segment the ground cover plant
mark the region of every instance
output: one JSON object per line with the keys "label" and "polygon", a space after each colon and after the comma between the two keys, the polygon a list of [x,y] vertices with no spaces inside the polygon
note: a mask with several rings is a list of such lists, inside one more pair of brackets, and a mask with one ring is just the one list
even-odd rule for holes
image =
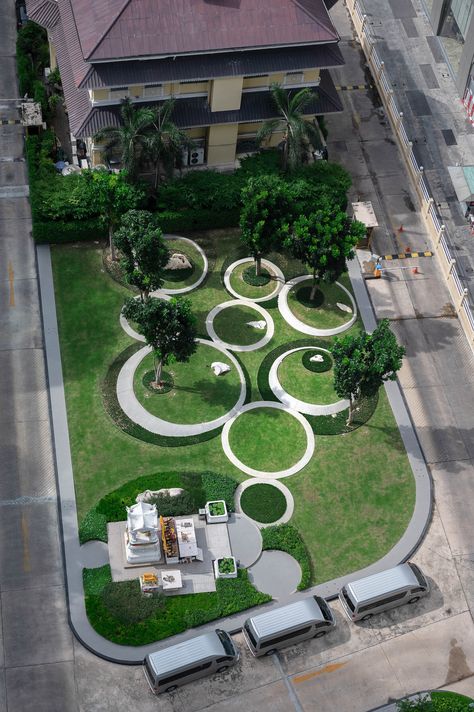
{"label": "ground cover plant", "polygon": [[249,486],[242,493],[240,500],[240,506],[243,512],[256,521],[260,523],[271,523],[276,521],[282,517],[286,510],[287,505],[285,496],[278,488],[270,484],[257,483]]}
{"label": "ground cover plant", "polygon": [[299,563],[301,570],[301,579],[297,590],[303,590],[310,585],[312,578],[312,563],[307,549],[301,535],[296,527],[290,524],[279,524],[281,525],[267,527],[261,530],[262,538],[262,546],[263,550],[281,550],[291,555]]}
{"label": "ground cover plant", "polygon": [[263,266],[260,277],[255,276],[255,267],[251,263],[250,268],[247,262],[235,267],[230,276],[230,285],[241,297],[254,299],[270,295],[277,287],[276,276]]}
{"label": "ground cover plant", "polygon": [[210,502],[209,505],[209,514],[214,517],[219,516],[224,516],[226,512],[225,507],[223,503],[219,501],[215,501],[217,502]]}
{"label": "ground cover plant", "polygon": [[[109,405],[113,401],[117,373],[130,353],[142,346],[123,333],[118,316],[124,300],[130,293],[104,270],[100,245],[56,246],[52,253],[62,358],[79,520],[84,523],[82,529],[104,528],[103,514],[95,508],[102,498],[140,477],[152,477],[157,471],[182,473],[199,480],[198,472],[209,471],[225,473],[239,483],[248,477],[231,464],[224,455],[218,430],[202,440],[161,438],[141,432],[137,425],[131,430],[120,429],[104,407],[104,381]],[[349,428],[346,435],[317,435],[314,457],[302,471],[284,480],[295,498],[295,509],[291,522],[300,534],[312,560],[312,583],[321,582],[371,563],[387,552],[403,533],[413,511],[414,483],[403,446],[384,392],[380,391],[378,403],[356,429]],[[223,273],[227,265],[244,256],[236,233],[218,231],[190,235],[213,259],[208,277],[202,286],[188,295],[197,321],[198,334],[205,336],[205,320],[211,308],[231,298],[223,286]],[[248,398],[253,401],[270,398],[265,387],[264,371],[274,360],[277,349],[288,350],[294,345],[313,345],[330,348],[333,339],[305,339],[282,319],[273,301],[263,305],[269,309],[275,324],[275,335],[271,343],[256,351],[238,355],[248,377]],[[287,280],[302,273],[302,264],[284,254],[270,253],[267,257],[282,269]],[[225,495],[217,488],[209,488],[202,505],[208,500],[225,499],[228,509],[234,494]],[[328,418],[335,433],[345,432],[337,419]],[[120,518],[124,518],[124,505],[118,497],[114,505]],[[316,418],[313,430],[325,423],[324,418]],[[357,333],[361,326],[357,321],[350,333]],[[340,282],[349,285],[344,275]],[[156,395],[158,401],[168,395]],[[254,442],[256,434],[251,431],[250,436]],[[274,439],[269,429],[270,444]]]}

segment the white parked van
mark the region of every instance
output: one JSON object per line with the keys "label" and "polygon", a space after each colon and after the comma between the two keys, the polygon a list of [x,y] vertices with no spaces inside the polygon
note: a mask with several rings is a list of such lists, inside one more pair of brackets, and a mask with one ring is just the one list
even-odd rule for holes
{"label": "white parked van", "polygon": [[429,584],[419,567],[412,563],[405,563],[388,570],[346,584],[339,593],[339,598],[344,609],[351,621],[362,620],[367,620],[377,613],[408,603],[412,604],[429,593]]}
{"label": "white parked van", "polygon": [[311,638],[317,638],[323,636],[336,625],[333,613],[325,600],[317,596],[309,598],[289,604],[249,618],[245,622],[243,628],[244,636],[250,650],[254,656],[270,655],[280,648]]}
{"label": "white parked van", "polygon": [[173,691],[178,687],[191,681],[218,672],[222,672],[237,662],[239,658],[239,654],[229,634],[217,628],[215,631],[196,637],[147,655],[144,661],[144,668],[145,676],[154,694]]}

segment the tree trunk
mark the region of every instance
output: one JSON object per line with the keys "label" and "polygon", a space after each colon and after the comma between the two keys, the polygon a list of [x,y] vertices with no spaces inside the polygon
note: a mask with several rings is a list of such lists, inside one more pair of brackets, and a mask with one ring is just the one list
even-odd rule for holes
{"label": "tree trunk", "polygon": [[155,382],[157,386],[160,385],[162,376],[162,359],[158,359],[155,355],[154,357],[155,377]]}
{"label": "tree trunk", "polygon": [[109,244],[111,253],[111,257],[112,261],[115,261],[116,259],[115,247],[113,241],[113,227],[112,222],[109,222]]}
{"label": "tree trunk", "polygon": [[255,256],[255,272],[256,276],[260,276],[261,274],[261,255],[259,254]]}
{"label": "tree trunk", "polygon": [[349,399],[349,411],[348,418],[346,424],[347,427],[350,427],[352,424],[354,408],[353,398],[352,393]]}
{"label": "tree trunk", "polygon": [[316,276],[316,271],[314,268],[313,273],[313,282],[311,291],[310,296],[310,301],[314,301],[316,293],[318,284],[317,285]]}

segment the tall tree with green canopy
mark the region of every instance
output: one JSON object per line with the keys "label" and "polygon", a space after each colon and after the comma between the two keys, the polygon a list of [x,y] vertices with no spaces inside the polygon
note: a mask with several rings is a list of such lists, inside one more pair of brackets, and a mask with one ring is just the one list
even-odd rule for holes
{"label": "tall tree with green canopy", "polygon": [[154,165],[155,174],[154,187],[158,186],[160,174],[160,167],[164,167],[167,174],[171,177],[175,163],[180,159],[183,149],[192,147],[192,142],[183,131],[176,126],[172,119],[175,102],[174,98],[168,99],[155,110],[153,121],[150,129],[146,134],[144,142],[145,155]]}
{"label": "tall tree with green canopy", "polygon": [[148,297],[149,292],[160,288],[163,283],[163,273],[169,258],[169,252],[164,240],[162,231],[156,224],[151,213],[144,210],[130,210],[122,217],[120,228],[115,232],[113,239],[115,246],[119,249],[122,256],[121,264],[129,284],[138,288],[143,302]]}
{"label": "tall tree with green canopy", "polygon": [[316,98],[315,93],[306,87],[295,91],[287,91],[278,84],[271,84],[271,91],[273,102],[281,117],[265,121],[255,136],[258,146],[276,132],[284,132],[283,165],[285,169],[294,170],[302,164],[309,145],[317,149],[321,148],[322,144],[320,132],[317,125],[304,117],[304,111]]}
{"label": "tall tree with green canopy", "polygon": [[372,334],[364,333],[356,335],[349,335],[335,340],[332,349],[334,361],[334,388],[339,398],[349,399],[349,414],[347,425],[351,425],[353,417],[354,405],[360,398],[375,395],[384,382],[390,380],[396,380],[398,370],[401,368],[405,348],[397,343],[396,337],[390,329],[389,320],[383,319]]}
{"label": "tall tree with green canopy", "polygon": [[260,275],[262,254],[266,253],[279,245],[284,235],[289,229],[289,224],[291,195],[288,183],[277,176],[271,175],[262,175],[262,176],[250,178],[247,184],[242,190],[242,202],[243,206],[240,217],[241,238],[255,261],[256,275]]}
{"label": "tall tree with green canopy", "polygon": [[151,385],[159,389],[162,384],[162,368],[172,360],[186,363],[197,348],[196,340],[197,336],[196,321],[191,309],[191,303],[189,299],[181,298],[173,298],[168,301],[151,297],[144,301],[131,298],[123,306],[123,313],[126,318],[136,322],[148,345],[152,348],[154,360],[155,380]]}
{"label": "tall tree with green canopy", "polygon": [[84,180],[88,183],[90,203],[99,214],[101,222],[108,228],[109,238],[109,243],[112,259],[115,260],[115,252],[113,238],[114,232],[121,218],[127,211],[138,208],[143,202],[145,197],[144,191],[141,187],[132,185],[128,183],[123,173],[116,174],[110,173],[106,170],[83,171]]}
{"label": "tall tree with green canopy", "polygon": [[146,142],[155,118],[155,112],[152,108],[135,104],[127,97],[121,101],[121,126],[105,126],[94,135],[94,141],[98,143],[104,142],[105,154],[109,157],[118,151],[121,156],[122,165],[131,183],[136,180],[140,164],[143,159],[146,148]]}
{"label": "tall tree with green canopy", "polygon": [[346,269],[346,260],[353,258],[355,245],[365,234],[365,226],[360,222],[351,220],[342,209],[324,195],[320,195],[317,209],[308,215],[302,214],[295,219],[290,232],[284,240],[284,245],[296,259],[300,260],[312,269],[313,281],[310,297],[311,301],[315,298],[318,282],[323,281],[329,283],[335,282]]}

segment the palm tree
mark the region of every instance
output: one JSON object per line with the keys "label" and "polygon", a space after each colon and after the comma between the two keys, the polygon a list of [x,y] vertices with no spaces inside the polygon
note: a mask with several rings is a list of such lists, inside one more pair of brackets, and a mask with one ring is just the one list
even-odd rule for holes
{"label": "palm tree", "polygon": [[122,165],[127,171],[131,181],[135,180],[146,145],[146,138],[155,118],[155,111],[149,107],[141,107],[133,104],[128,97],[121,102],[121,123],[119,127],[111,126],[105,127],[97,132],[94,137],[95,141],[100,142],[105,141],[105,155],[110,155],[114,150],[118,150],[121,154]]}
{"label": "palm tree", "polygon": [[303,117],[304,110],[315,98],[314,93],[308,88],[303,88],[295,92],[288,92],[277,84],[271,84],[271,92],[274,103],[281,117],[266,121],[257,133],[256,138],[257,146],[268,138],[275,132],[284,130],[284,142],[283,159],[285,170],[288,166],[292,170],[300,165],[309,144],[316,148],[320,148],[322,144],[318,126]]}
{"label": "palm tree", "polygon": [[155,173],[155,189],[158,187],[160,172],[160,167],[163,166],[167,174],[171,176],[176,161],[180,159],[183,149],[192,147],[192,143],[183,131],[178,128],[171,118],[174,108],[175,100],[172,98],[168,99],[155,110],[154,117],[150,131],[146,135],[144,146],[146,155],[154,165]]}

